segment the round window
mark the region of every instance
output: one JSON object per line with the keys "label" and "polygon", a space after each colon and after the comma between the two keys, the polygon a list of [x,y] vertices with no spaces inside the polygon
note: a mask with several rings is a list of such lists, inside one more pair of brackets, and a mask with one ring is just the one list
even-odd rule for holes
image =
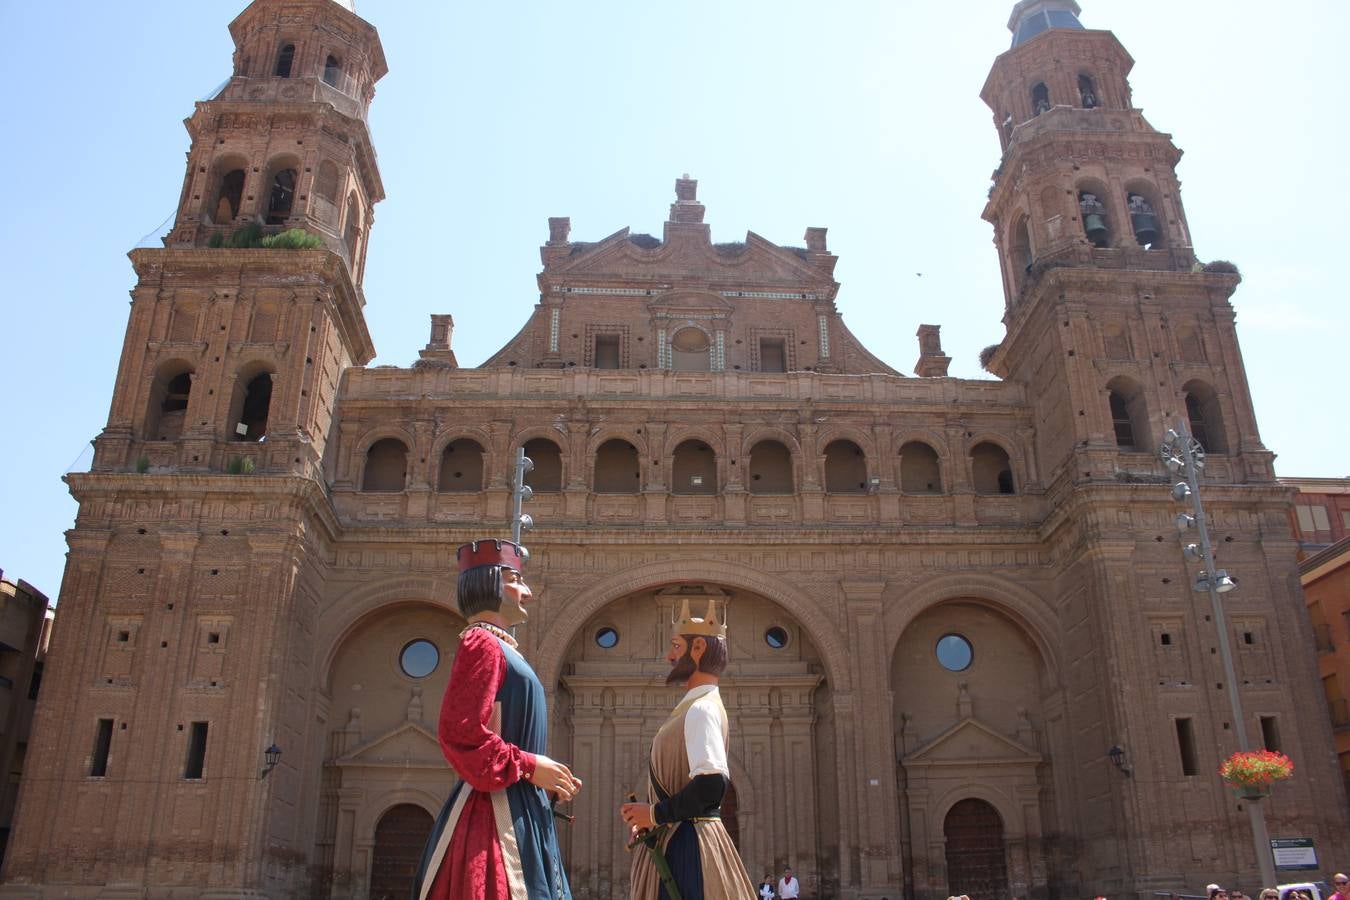
{"label": "round window", "polygon": [[969,641],[961,635],[955,634],[947,634],[938,640],[935,650],[938,661],[947,670],[957,672],[967,670],[973,661],[973,650]]}
{"label": "round window", "polygon": [[418,679],[427,677],[436,669],[439,661],[439,652],[434,643],[424,639],[417,639],[407,644],[403,649],[400,655],[400,665],[404,674],[412,678]]}
{"label": "round window", "polygon": [[619,640],[619,635],[616,629],[609,627],[603,627],[596,632],[595,637],[596,644],[603,649],[611,649],[616,646]]}
{"label": "round window", "polygon": [[782,649],[788,644],[788,634],[785,629],[779,626],[772,626],[765,631],[764,638],[767,644],[774,649]]}

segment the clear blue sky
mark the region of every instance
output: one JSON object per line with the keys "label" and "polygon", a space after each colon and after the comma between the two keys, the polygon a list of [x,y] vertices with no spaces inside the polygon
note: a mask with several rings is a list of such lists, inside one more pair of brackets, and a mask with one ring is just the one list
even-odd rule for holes
{"label": "clear blue sky", "polygon": [[[1001,338],[1003,301],[990,226],[979,218],[999,150],[991,116],[977,96],[994,56],[1008,48],[1010,0],[837,0],[723,0],[470,3],[357,0],[357,10],[380,30],[390,67],[369,117],[389,199],[377,207],[365,287],[378,364],[409,365],[427,338],[430,312],[452,313],[459,362],[477,365],[515,333],[537,300],[536,274],[548,216],[571,216],[573,240],[596,240],[626,226],[659,234],[680,172],[696,176],[715,241],[741,240],[748,228],[778,243],[799,244],[807,226],[828,226],[845,321],[881,358],[905,373],[913,369],[918,324],[939,323],[955,376],[979,378],[978,351]],[[173,212],[181,188],[187,137],[181,122],[230,72],[229,24],[243,0],[133,0],[116,3],[0,0],[6,139],[0,144],[9,212],[0,222],[4,258],[3,329],[0,567],[57,597],[75,506],[60,479],[105,424],[134,279],[125,253]],[[1350,434],[1343,397],[1347,324],[1345,190],[1350,12],[1341,0],[1281,6],[1251,0],[1082,0],[1085,26],[1113,30],[1135,59],[1134,101],[1184,149],[1182,194],[1199,257],[1238,262],[1245,279],[1233,300],[1261,431],[1282,475],[1350,476]]]}

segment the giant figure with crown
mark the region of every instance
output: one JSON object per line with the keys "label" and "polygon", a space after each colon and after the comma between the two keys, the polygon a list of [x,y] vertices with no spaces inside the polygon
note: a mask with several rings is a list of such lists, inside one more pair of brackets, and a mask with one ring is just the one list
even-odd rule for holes
{"label": "giant figure with crown", "polygon": [[438,733],[443,753],[459,778],[433,828],[414,885],[412,900],[571,900],[559,850],[550,795],[569,802],[582,785],[566,766],[545,756],[548,717],[543,686],[520,652],[509,629],[526,621],[532,597],[521,571],[528,554],[517,542],[481,539],[458,549],[457,603],[470,625],[462,632],[440,714]]}
{"label": "giant figure with crown", "polygon": [[720,817],[720,806],[731,780],[727,756],[729,721],[719,693],[720,677],[728,662],[725,607],[719,616],[715,600],[710,599],[703,617],[692,616],[687,598],[678,613],[666,658],[672,669],[666,683],[686,685],[687,691],[655,737],[651,753],[647,802],[624,803],[620,815],[633,831],[635,854],[631,872],[631,896],[636,900],[754,900],[754,888]]}

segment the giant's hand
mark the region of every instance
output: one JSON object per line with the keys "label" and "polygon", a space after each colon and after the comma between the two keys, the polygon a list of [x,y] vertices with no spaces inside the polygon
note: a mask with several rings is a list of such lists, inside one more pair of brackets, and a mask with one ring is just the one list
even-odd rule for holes
{"label": "giant's hand", "polygon": [[583,786],[581,780],[574,775],[567,766],[542,755],[537,755],[533,773],[527,780],[536,786],[556,794],[560,802],[570,802]]}
{"label": "giant's hand", "polygon": [[621,817],[625,823],[629,825],[635,835],[640,832],[653,828],[656,824],[653,817],[651,804],[646,803],[630,802],[622,805],[620,811]]}

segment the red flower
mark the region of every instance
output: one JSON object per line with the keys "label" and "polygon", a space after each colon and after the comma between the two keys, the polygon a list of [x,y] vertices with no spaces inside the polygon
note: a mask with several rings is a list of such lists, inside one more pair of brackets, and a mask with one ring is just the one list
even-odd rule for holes
{"label": "red flower", "polygon": [[1228,784],[1240,787],[1265,787],[1276,781],[1291,777],[1294,767],[1289,757],[1282,753],[1266,750],[1234,753],[1220,766],[1219,773]]}

